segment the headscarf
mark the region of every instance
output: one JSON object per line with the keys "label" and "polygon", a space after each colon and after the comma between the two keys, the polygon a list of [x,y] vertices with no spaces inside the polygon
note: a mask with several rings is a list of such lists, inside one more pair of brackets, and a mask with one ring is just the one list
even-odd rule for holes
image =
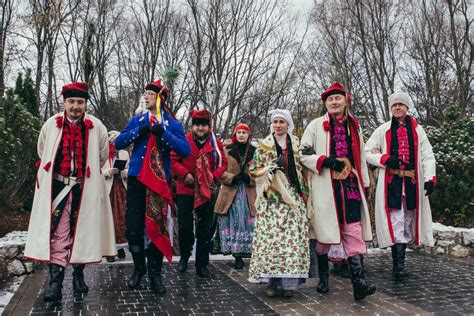
{"label": "headscarf", "polygon": [[250,127],[246,124],[241,123],[236,126],[232,135],[232,143],[237,143],[237,139],[236,135],[237,131],[242,130],[246,131],[249,135],[247,140],[247,144],[249,142],[252,136],[250,132]]}
{"label": "headscarf", "polygon": [[[274,119],[278,117],[283,118],[288,124],[288,134],[292,134],[293,131],[295,126],[291,116],[291,114],[288,110],[282,109],[274,109],[276,110],[272,110],[269,112],[270,116],[270,122],[273,122]],[[272,125],[270,125],[271,133],[275,133]]]}
{"label": "headscarf", "polygon": [[411,104],[411,100],[407,93],[401,92],[396,92],[390,95],[388,100],[389,102],[389,107],[391,107],[395,104],[399,103],[403,104],[408,108],[409,108]]}

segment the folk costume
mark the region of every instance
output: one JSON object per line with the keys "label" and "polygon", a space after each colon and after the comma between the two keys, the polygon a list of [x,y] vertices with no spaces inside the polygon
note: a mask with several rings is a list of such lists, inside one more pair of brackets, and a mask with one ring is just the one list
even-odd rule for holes
{"label": "folk costume", "polygon": [[[89,114],[85,114],[75,121],[70,120],[65,112],[50,117],[42,127],[39,137],[37,149],[40,160],[37,164],[38,170],[33,203],[24,255],[30,259],[49,263],[50,286],[44,300],[51,301],[61,300],[65,266],[69,263],[73,265],[73,288],[75,293],[86,293],[88,288],[84,281],[83,271],[86,263],[94,263],[101,262],[103,256],[112,256],[116,254],[112,215],[109,198],[106,198],[104,178],[101,173],[101,167],[108,157],[107,131],[101,121]],[[63,86],[62,93],[64,100],[71,97],[80,98],[85,102],[89,97],[87,83],[76,82]]]}
{"label": "folk costume", "polygon": [[[407,115],[404,121],[400,122],[395,118],[383,124],[375,130],[365,145],[365,149],[368,163],[380,168],[376,190],[375,214],[377,238],[380,248],[391,247],[393,262],[393,274],[396,279],[408,276],[405,267],[405,253],[407,244],[413,241],[417,245],[433,246],[433,239],[431,209],[427,195],[431,193],[436,182],[436,173],[435,159],[431,145],[424,130],[413,117]],[[389,98],[390,107],[398,103],[409,106],[409,97],[404,93],[394,93]]]}
{"label": "folk costume", "polygon": [[302,164],[313,171],[312,181],[314,217],[313,226],[317,241],[316,251],[318,255],[318,266],[320,281],[316,289],[320,294],[329,292],[328,254],[331,244],[343,244],[345,253],[349,260],[351,267],[355,299],[360,299],[375,292],[375,287],[365,284],[363,269],[363,256],[366,252],[365,241],[372,241],[371,224],[364,189],[370,185],[364,150],[364,144],[362,132],[357,121],[348,111],[349,95],[339,83],[335,82],[322,93],[321,98],[324,103],[330,95],[338,94],[346,97],[345,115],[339,120],[334,118],[328,113],[312,121],[307,127],[302,138],[303,155],[301,159]]}
{"label": "folk costume", "polygon": [[[116,150],[124,149],[134,143],[128,171],[127,187],[126,234],[134,264],[134,272],[128,283],[129,288],[136,288],[146,272],[145,255],[147,259],[148,274],[151,281],[151,287],[157,294],[164,294],[166,290],[161,281],[161,275],[163,255],[171,262],[172,254],[172,248],[167,223],[172,203],[169,187],[170,177],[170,159],[171,151],[182,157],[187,157],[189,153],[189,143],[185,138],[183,129],[181,124],[175,120],[173,114],[166,104],[166,97],[171,91],[159,79],[145,86],[145,93],[156,94],[156,115],[151,111],[132,117],[127,126],[118,136],[115,143]],[[144,233],[146,238],[144,243]]]}
{"label": "folk costume", "polygon": [[277,109],[271,112],[271,122],[276,118],[283,118],[288,124],[288,133],[282,136],[277,136],[273,132],[261,141],[250,164],[249,171],[255,177],[257,194],[255,204],[257,208],[255,220],[252,255],[249,272],[249,281],[255,283],[268,282],[267,293],[270,297],[274,296],[275,289],[280,287],[291,296],[293,290],[297,289],[302,281],[307,278],[310,265],[307,209],[304,200],[308,192],[303,180],[302,167],[299,162],[299,139],[291,134],[294,126],[290,113],[286,110]]}
{"label": "folk costume", "polygon": [[[197,241],[196,256],[196,274],[201,277],[210,278],[211,274],[207,268],[211,248],[214,222],[213,201],[216,195],[216,188],[215,181],[220,180],[227,167],[227,160],[223,150],[222,143],[217,139],[211,129],[208,136],[200,141],[191,130],[185,137],[190,144],[191,152],[188,158],[184,159],[173,153],[172,158],[172,166],[176,181],[176,188],[178,211],[178,229],[180,253],[181,257],[178,266],[180,273],[186,272],[195,238],[193,221],[195,212],[197,218],[196,237]],[[211,125],[210,114],[207,110],[191,110],[192,125]],[[190,173],[194,179],[194,183],[189,185],[185,184],[185,178]]]}
{"label": "folk costume", "polygon": [[[109,152],[109,156],[102,168],[102,173],[104,176],[106,184],[106,190],[109,194],[111,203],[114,225],[118,256],[121,259],[125,258],[125,249],[127,248],[128,244],[126,237],[126,226],[125,222],[126,204],[126,195],[129,154],[126,150],[115,150],[115,141],[120,132],[116,131],[108,131]],[[124,162],[123,169],[120,170],[114,167],[117,161],[120,162]],[[114,257],[107,257],[107,261],[111,262],[115,261]]]}
{"label": "folk costume", "polygon": [[[214,211],[218,216],[218,223],[220,239],[220,246],[222,254],[232,254],[236,259],[234,266],[237,269],[242,269],[244,265],[242,257],[250,257],[252,248],[252,240],[254,224],[255,208],[255,201],[256,193],[254,180],[250,175],[248,171],[249,164],[253,157],[256,148],[250,144],[251,135],[249,126],[245,124],[238,124],[232,136],[232,142],[224,147],[226,157],[228,164],[227,170],[223,174],[221,178],[221,185],[215,206]],[[245,131],[250,135],[245,143],[238,142],[236,135],[237,131]]]}

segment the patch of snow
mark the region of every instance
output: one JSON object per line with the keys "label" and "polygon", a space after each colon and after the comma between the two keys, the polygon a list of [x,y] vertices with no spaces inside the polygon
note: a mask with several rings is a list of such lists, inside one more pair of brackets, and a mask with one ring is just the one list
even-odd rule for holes
{"label": "patch of snow", "polygon": [[445,231],[464,232],[474,232],[474,228],[464,228],[460,227],[446,226],[440,223],[433,222],[433,230],[436,231]]}
{"label": "patch of snow", "polygon": [[4,237],[0,238],[0,247],[8,245],[23,245],[26,243],[27,235],[27,231],[14,231],[5,235]]}
{"label": "patch of snow", "polygon": [[25,276],[20,276],[12,279],[9,283],[4,289],[0,290],[0,315],[1,315],[13,296],[21,284]]}

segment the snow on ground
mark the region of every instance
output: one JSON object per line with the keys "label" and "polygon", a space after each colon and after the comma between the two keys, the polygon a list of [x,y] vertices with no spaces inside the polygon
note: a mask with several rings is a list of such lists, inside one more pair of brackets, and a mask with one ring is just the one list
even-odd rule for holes
{"label": "snow on ground", "polygon": [[21,284],[25,276],[21,276],[17,277],[14,277],[10,279],[6,287],[0,290],[0,315],[2,314],[6,306],[7,306],[14,294]]}

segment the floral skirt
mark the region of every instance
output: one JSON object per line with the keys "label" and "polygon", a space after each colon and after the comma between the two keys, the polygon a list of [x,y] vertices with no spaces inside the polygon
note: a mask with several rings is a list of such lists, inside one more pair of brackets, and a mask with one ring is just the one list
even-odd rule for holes
{"label": "floral skirt", "polygon": [[250,214],[245,185],[241,184],[238,188],[236,195],[231,206],[230,206],[228,214],[218,216],[219,231],[220,237],[220,249],[223,254],[232,254],[236,256],[244,256],[248,257],[251,253],[252,249],[252,240],[254,225],[254,219]]}
{"label": "floral skirt", "polygon": [[297,205],[292,207],[282,202],[268,199],[260,203],[257,210],[253,241],[252,257],[249,272],[249,281],[255,283],[272,281],[270,279],[281,278],[289,278],[296,279],[307,278],[310,267],[309,242],[306,208],[302,198],[296,194],[294,190],[290,187],[290,193],[297,202]]}

